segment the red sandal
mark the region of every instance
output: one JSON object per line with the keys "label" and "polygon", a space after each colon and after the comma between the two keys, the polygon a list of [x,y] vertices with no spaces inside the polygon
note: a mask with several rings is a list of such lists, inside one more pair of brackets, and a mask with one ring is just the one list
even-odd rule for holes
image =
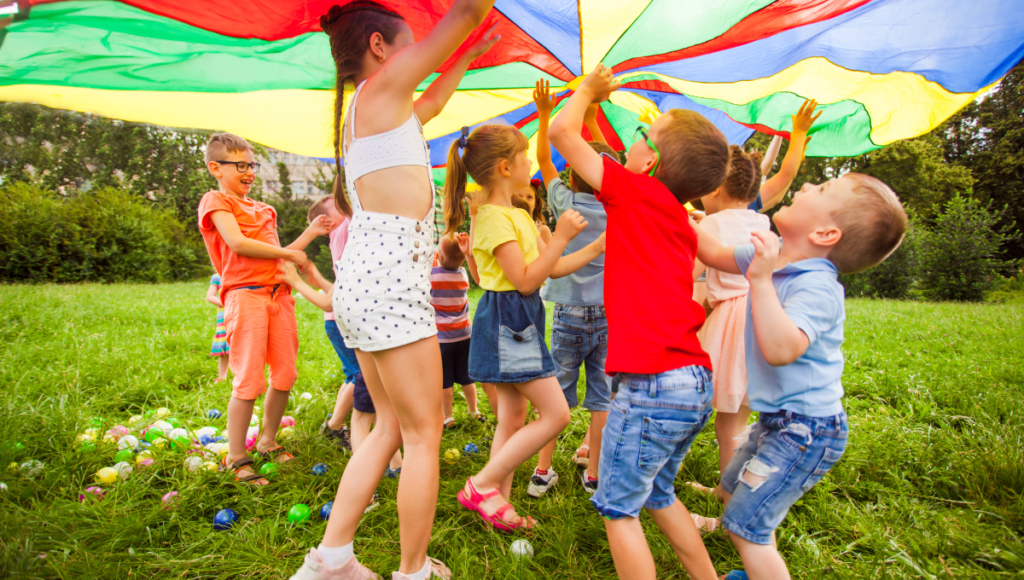
{"label": "red sandal", "polygon": [[466,482],[470,492],[467,496],[464,488],[458,492],[457,499],[464,508],[478,513],[484,521],[500,531],[511,532],[521,528],[529,530],[535,529],[536,523],[533,519],[527,516],[519,516],[518,522],[511,522],[504,517],[509,509],[514,509],[510,502],[500,507],[492,514],[485,513],[481,506],[483,502],[495,496],[500,495],[500,491],[496,489],[486,493],[479,492],[470,477]]}

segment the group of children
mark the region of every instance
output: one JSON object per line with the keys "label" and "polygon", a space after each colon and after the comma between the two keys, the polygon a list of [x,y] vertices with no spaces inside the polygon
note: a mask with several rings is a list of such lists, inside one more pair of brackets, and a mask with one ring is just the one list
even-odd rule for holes
{"label": "group of children", "polygon": [[[850,173],[821,185],[806,184],[773,219],[784,245],[757,208],[777,203],[796,174],[814,117],[813,101],[794,115],[790,147],[779,174],[762,185],[760,159],[732,146],[711,122],[693,111],[670,110],[637,131],[624,163],[600,138],[596,107],[618,88],[610,70],[600,65],[583,80],[549,127],[555,100],[544,83],[534,91],[539,117],[537,158],[550,205],[559,217],[553,232],[542,223],[543,200],[532,183],[527,138],[512,126],[486,125],[464,130],[448,151],[443,234],[435,250],[433,187],[422,126],[442,110],[471,62],[501,38],[486,30],[448,62],[489,11],[494,0],[457,0],[429,34],[418,42],[401,15],[371,0],[353,0],[321,17],[336,64],[335,158],[345,155],[345,184],[310,209],[310,227],[290,246],[280,247],[273,208],[247,198],[257,169],[250,144],[230,134],[212,136],[205,159],[219,186],[200,201],[199,225],[221,284],[207,299],[224,308],[225,344],[234,378],[228,412],[229,453],[221,465],[239,481],[264,485],[243,445],[255,398],[267,392],[257,454],[282,463],[293,456],[274,440],[293,383],[298,345],[292,289],[325,311],[325,329],[347,377],[323,432],[352,448],[323,540],[292,578],[302,580],[380,578],[355,558],[352,539],[383,475],[397,476],[401,562],[392,579],[450,578],[448,567],[427,555],[437,498],[441,431],[452,423],[452,387],[461,384],[472,416],[478,418],[475,383],[481,382],[497,419],[489,460],[459,491],[456,500],[498,531],[532,530],[540,523],[509,504],[515,468],[540,454],[527,493],[539,497],[559,481],[550,464],[555,440],[569,423],[581,366],[586,366],[586,407],[592,424],[574,460],[585,467],[580,482],[605,524],[615,568],[621,578],[654,578],[657,571],[638,516],[646,508],[692,578],[717,578],[700,533],[724,527],[746,567],[725,578],[788,579],[786,567],[774,544],[774,532],[792,505],[827,473],[845,451],[848,427],[842,404],[844,294],[836,276],[878,265],[900,244],[907,218],[894,192],[875,178]],[[690,446],[715,410],[722,471],[715,489],[693,484],[727,504],[720,520],[691,515],[675,495],[674,481]],[[309,263],[302,249],[317,235],[329,235],[334,281],[327,280]],[[573,169],[566,185],[551,161],[552,144]],[[483,291],[470,322],[468,296],[470,274]],[[545,301],[555,304],[550,348],[545,341]],[[416,100],[416,87],[445,62],[449,65]],[[684,205],[699,199],[707,215],[700,225]],[[706,268],[706,289],[694,283]],[[759,420],[744,434],[751,411]],[[469,176],[480,189],[466,194]],[[585,124],[596,142],[580,136]],[[343,428],[351,408],[351,431]]]}

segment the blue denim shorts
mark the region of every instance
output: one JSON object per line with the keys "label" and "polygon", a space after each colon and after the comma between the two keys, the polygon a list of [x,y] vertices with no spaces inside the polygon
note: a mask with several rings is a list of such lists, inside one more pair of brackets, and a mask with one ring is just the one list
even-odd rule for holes
{"label": "blue denim shorts", "polygon": [[496,292],[486,290],[478,303],[473,322],[473,335],[470,346],[469,375],[475,382],[502,383],[522,383],[555,375],[555,364],[548,350],[545,339],[545,309],[539,291],[528,296],[515,291]]}
{"label": "blue denim shorts", "polygon": [[353,349],[349,349],[345,344],[335,320],[325,320],[324,328],[327,335],[338,356],[342,363],[346,383],[353,383],[356,375],[360,372],[358,361],[355,353]]}
{"label": "blue denim shorts", "polygon": [[699,366],[689,366],[653,375],[619,374],[622,378],[617,397],[613,400],[603,433],[598,478],[598,490],[590,500],[600,514],[609,519],[638,517],[641,509],[657,510],[669,507],[676,501],[674,484],[680,465],[694,440],[706,424],[712,413],[713,389],[710,370]]}
{"label": "blue denim shorts", "polygon": [[[732,495],[721,520],[723,526],[731,532],[755,544],[770,545],[772,532],[779,526],[794,503],[817,483],[843,455],[847,442],[849,429],[845,413],[827,417],[811,417],[785,411],[761,414],[747,441],[740,446],[722,475],[720,486]],[[752,486],[742,479],[748,471],[752,475],[766,477],[765,481]]]}
{"label": "blue denim shorts", "polygon": [[586,367],[586,391],[583,408],[593,411],[609,411],[611,407],[611,378],[604,371],[607,356],[608,326],[604,306],[573,306],[556,304],[554,309],[551,345],[552,354],[557,368],[557,377],[570,408],[578,406],[578,383],[581,364]]}

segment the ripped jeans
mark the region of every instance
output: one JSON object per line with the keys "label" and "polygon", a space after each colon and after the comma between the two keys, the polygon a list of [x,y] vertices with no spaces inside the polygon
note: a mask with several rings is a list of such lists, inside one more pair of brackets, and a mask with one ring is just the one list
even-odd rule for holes
{"label": "ripped jeans", "polygon": [[781,523],[791,507],[825,475],[843,455],[847,442],[849,429],[845,412],[827,417],[812,417],[784,411],[773,413],[761,413],[748,438],[739,448],[722,475],[720,485],[732,496],[722,516],[721,523],[729,531],[755,544],[766,545],[771,544],[771,534]]}

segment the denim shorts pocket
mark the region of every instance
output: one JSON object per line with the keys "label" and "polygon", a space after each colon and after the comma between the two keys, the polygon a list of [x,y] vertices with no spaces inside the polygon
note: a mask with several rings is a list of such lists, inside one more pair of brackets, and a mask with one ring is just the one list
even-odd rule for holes
{"label": "denim shorts pocket", "polygon": [[641,470],[651,475],[656,475],[668,460],[679,444],[693,436],[695,431],[699,430],[700,426],[699,422],[692,422],[663,419],[655,419],[651,417],[644,417],[641,438],[638,466]]}
{"label": "denim shorts pocket", "polygon": [[580,354],[582,347],[582,336],[564,332],[556,329],[552,333],[552,354],[557,363],[563,368],[568,369],[576,369],[580,364]]}
{"label": "denim shorts pocket", "polygon": [[812,428],[803,423],[796,421],[788,421],[783,429],[779,433],[778,437],[787,444],[801,452],[806,451],[811,446],[813,441]]}
{"label": "denim shorts pocket", "polygon": [[843,451],[830,448],[826,448],[822,457],[815,468],[812,473],[802,485],[802,490],[805,494],[824,477],[839,460],[843,456]]}
{"label": "denim shorts pocket", "polygon": [[499,372],[504,373],[513,373],[536,372],[543,370],[543,355],[538,331],[536,325],[531,325],[519,332],[514,331],[503,324],[499,329],[498,345],[499,349]]}

